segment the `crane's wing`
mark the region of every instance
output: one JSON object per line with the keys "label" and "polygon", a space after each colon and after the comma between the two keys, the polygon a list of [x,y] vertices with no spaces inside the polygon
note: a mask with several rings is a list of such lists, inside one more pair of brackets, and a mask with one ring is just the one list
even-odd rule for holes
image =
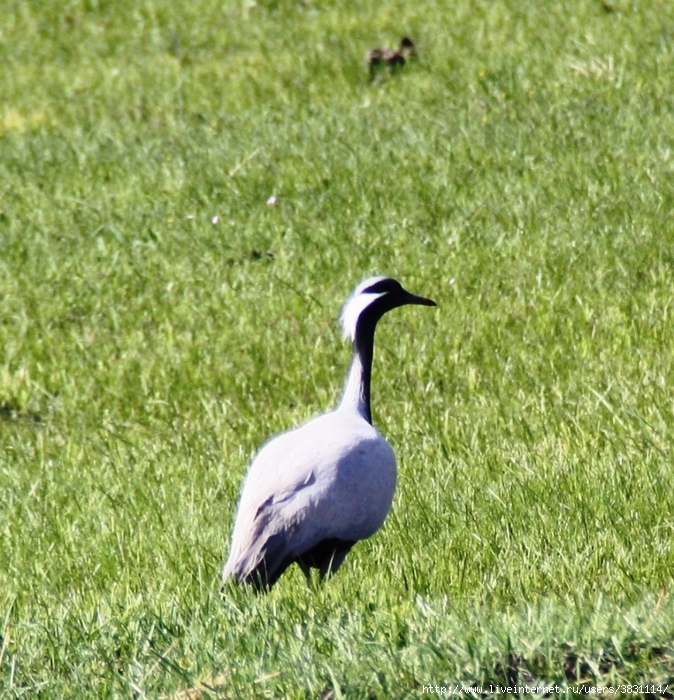
{"label": "crane's wing", "polygon": [[307,486],[285,496],[279,500],[273,500],[264,504],[259,508],[253,521],[253,526],[241,539],[237,557],[236,545],[233,541],[232,553],[222,577],[234,576],[239,582],[252,583],[258,586],[272,585],[289,565],[318,542],[325,538],[325,529],[314,525],[315,519],[311,517],[312,501],[311,487]]}

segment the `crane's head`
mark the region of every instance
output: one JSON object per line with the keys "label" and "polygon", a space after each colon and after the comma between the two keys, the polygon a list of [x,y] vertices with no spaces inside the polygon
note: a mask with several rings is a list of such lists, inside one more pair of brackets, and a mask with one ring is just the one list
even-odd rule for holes
{"label": "crane's head", "polygon": [[412,304],[430,306],[436,306],[435,302],[429,299],[415,295],[405,290],[397,280],[386,277],[371,277],[359,284],[350,298],[343,307],[341,318],[341,322],[345,337],[354,342],[357,335],[362,330],[368,329],[373,332],[377,322],[386,312],[403,305]]}

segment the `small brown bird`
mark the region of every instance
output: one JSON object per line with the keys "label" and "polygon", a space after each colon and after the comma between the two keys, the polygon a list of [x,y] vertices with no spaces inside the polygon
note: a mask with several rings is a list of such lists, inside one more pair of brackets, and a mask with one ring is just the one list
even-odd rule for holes
{"label": "small brown bird", "polygon": [[405,65],[406,61],[413,56],[418,56],[418,53],[412,40],[408,37],[403,37],[400,46],[399,50],[375,48],[368,51],[366,55],[366,62],[368,66],[371,81],[375,78],[378,69],[384,66],[388,67],[392,72]]}

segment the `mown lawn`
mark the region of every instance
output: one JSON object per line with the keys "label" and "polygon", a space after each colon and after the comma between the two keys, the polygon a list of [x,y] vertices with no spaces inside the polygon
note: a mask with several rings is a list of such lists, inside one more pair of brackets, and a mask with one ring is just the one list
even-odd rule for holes
{"label": "mown lawn", "polygon": [[[0,520],[0,696],[12,698],[417,698],[437,684],[465,697],[494,695],[502,686],[614,687],[618,695],[674,697],[674,62],[674,6],[665,0],[522,3],[514,0],[460,0],[428,3],[126,0],[6,1],[0,14]],[[238,495],[248,462],[267,437],[335,405],[350,356],[337,324],[340,307],[357,282],[372,274],[389,274],[440,304],[435,311],[401,310],[386,316],[378,330],[373,387],[374,420],[398,453],[400,475],[393,511],[380,533],[356,547],[334,580],[307,588],[299,570],[287,573],[268,597],[218,587]],[[395,45],[404,33],[414,38],[421,55],[397,74],[369,80],[362,56],[375,45]]]}

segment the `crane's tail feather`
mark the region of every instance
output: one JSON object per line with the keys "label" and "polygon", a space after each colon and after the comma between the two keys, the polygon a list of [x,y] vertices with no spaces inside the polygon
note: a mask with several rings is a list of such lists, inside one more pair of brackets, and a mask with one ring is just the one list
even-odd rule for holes
{"label": "crane's tail feather", "polygon": [[251,552],[235,561],[229,560],[223,572],[223,582],[232,577],[239,584],[250,585],[258,591],[271,588],[282,574],[295,560],[295,556],[289,552],[289,533],[284,530],[270,536]]}

